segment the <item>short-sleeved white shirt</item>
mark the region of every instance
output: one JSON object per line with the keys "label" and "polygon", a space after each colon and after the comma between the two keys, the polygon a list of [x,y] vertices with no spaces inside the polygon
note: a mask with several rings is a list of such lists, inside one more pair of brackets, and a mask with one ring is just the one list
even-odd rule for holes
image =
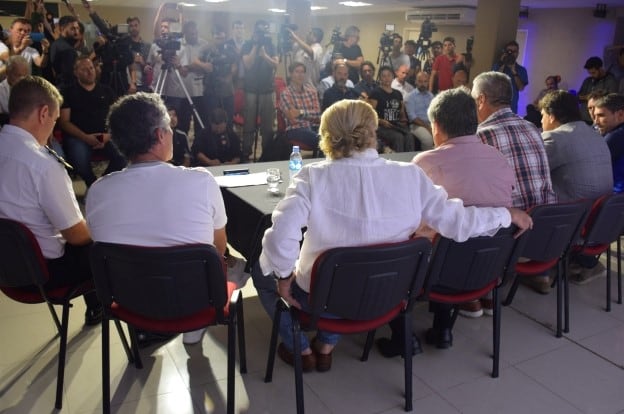
{"label": "short-sleeved white shirt", "polygon": [[191,168],[179,167],[163,162],[150,162],[146,163],[132,164],[123,170],[106,175],[95,182],[89,190],[86,206],[87,222],[94,240],[98,241],[155,247],[202,243],[214,245],[214,230],[223,228],[226,224],[227,218],[221,192],[213,176],[203,168]]}
{"label": "short-sleeved white shirt", "polygon": [[65,241],[60,232],[79,223],[83,218],[74,194],[71,181],[63,165],[42,146],[36,140],[30,133],[18,127],[9,124],[4,126],[0,132],[0,217],[18,221],[27,226],[34,234],[45,257],[51,259],[63,256]]}

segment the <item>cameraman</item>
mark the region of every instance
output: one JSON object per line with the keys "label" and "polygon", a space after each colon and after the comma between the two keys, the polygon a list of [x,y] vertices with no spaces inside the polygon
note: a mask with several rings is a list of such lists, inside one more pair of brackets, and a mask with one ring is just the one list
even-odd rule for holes
{"label": "cameraman", "polygon": [[262,148],[264,154],[273,139],[273,126],[275,122],[274,83],[274,74],[279,63],[274,46],[269,35],[269,24],[263,20],[258,20],[255,24],[253,37],[244,44],[241,52],[245,70],[244,83],[243,87],[245,94],[243,137],[243,155],[242,162],[247,162],[252,152],[252,147],[257,116],[260,116],[260,130],[262,137]]}
{"label": "cameraman", "polygon": [[514,113],[517,113],[518,107],[519,91],[522,91],[529,84],[526,68],[518,64],[516,61],[519,51],[519,44],[515,41],[510,41],[505,46],[500,57],[499,62],[494,63],[492,70],[504,73],[510,77],[512,86],[513,93],[511,105],[511,108]]}
{"label": "cameraman", "polygon": [[334,55],[340,53],[349,70],[349,81],[350,79],[355,86],[359,81],[359,73],[360,67],[364,60],[360,46],[358,44],[360,36],[360,31],[358,27],[354,26],[350,26],[345,31],[345,36],[342,42],[337,45],[334,49]]}
{"label": "cameraman", "polygon": [[128,77],[128,93],[130,94],[139,91],[147,92],[151,91],[149,83],[146,78],[145,73],[148,58],[151,46],[149,42],[144,42],[140,35],[140,19],[137,17],[128,17],[126,21],[128,25],[128,36],[123,37],[119,42],[120,46],[122,44],[127,47],[131,54],[132,60],[127,67]]}
{"label": "cameraman", "polygon": [[213,45],[204,49],[200,55],[200,60],[204,63],[207,72],[204,77],[204,100],[208,114],[212,114],[215,108],[221,108],[226,112],[228,129],[232,127],[232,120],[234,113],[234,82],[233,80],[237,70],[238,55],[232,43],[226,41],[226,34],[224,29],[218,25],[213,28]]}
{"label": "cameraman", "polygon": [[397,33],[390,35],[383,33],[380,43],[380,48],[387,47],[383,44],[388,41],[385,39],[391,39],[392,42],[391,51],[388,55],[384,53],[384,58],[380,66],[388,66],[392,67],[395,72],[403,65],[406,65],[409,69],[411,64],[410,57],[407,55],[401,52],[401,48],[403,45],[403,40],[402,36]]}
{"label": "cameraman", "polygon": [[320,42],[322,41],[324,34],[323,30],[317,27],[311,29],[306,37],[306,41],[304,41],[296,35],[296,33],[289,28],[286,29],[289,33],[294,42],[298,45],[294,55],[293,61],[303,63],[305,67],[305,84],[312,86],[317,87],[320,81],[320,71],[322,63],[323,53],[323,49]]}

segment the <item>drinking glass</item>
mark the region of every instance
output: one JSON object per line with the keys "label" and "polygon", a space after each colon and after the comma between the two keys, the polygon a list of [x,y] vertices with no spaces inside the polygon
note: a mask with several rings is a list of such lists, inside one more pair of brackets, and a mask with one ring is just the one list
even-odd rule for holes
{"label": "drinking glass", "polygon": [[280,170],[277,168],[268,168],[266,172],[266,178],[268,186],[268,191],[274,194],[280,193],[278,188],[281,177]]}

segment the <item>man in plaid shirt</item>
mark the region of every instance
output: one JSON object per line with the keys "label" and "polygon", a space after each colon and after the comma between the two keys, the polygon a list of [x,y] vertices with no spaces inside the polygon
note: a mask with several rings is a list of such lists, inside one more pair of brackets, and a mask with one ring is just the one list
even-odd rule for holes
{"label": "man in plaid shirt", "polygon": [[[483,142],[499,149],[511,164],[516,174],[516,182],[512,194],[512,206],[526,210],[537,205],[555,203],[557,199],[552,186],[548,161],[541,135],[534,125],[516,115],[510,108],[513,93],[510,78],[503,73],[493,71],[480,74],[473,81],[472,96],[476,100],[479,124],[477,133]],[[538,276],[528,283],[539,293],[548,293],[550,289],[550,281],[548,276]]]}
{"label": "man in plaid shirt", "polygon": [[315,88],[304,83],[305,79],[306,68],[304,64],[300,62],[294,62],[289,66],[290,85],[280,94],[279,108],[285,119],[286,123],[286,137],[289,141],[294,140],[314,148],[318,147],[318,128],[321,114],[318,94]]}

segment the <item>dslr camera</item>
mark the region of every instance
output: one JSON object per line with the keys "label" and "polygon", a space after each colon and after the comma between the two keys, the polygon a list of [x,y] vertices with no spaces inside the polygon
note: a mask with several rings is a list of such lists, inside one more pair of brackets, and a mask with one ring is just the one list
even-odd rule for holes
{"label": "dslr camera", "polygon": [[501,61],[506,65],[512,65],[516,60],[516,58],[514,52],[515,51],[505,48],[502,50],[502,54]]}

